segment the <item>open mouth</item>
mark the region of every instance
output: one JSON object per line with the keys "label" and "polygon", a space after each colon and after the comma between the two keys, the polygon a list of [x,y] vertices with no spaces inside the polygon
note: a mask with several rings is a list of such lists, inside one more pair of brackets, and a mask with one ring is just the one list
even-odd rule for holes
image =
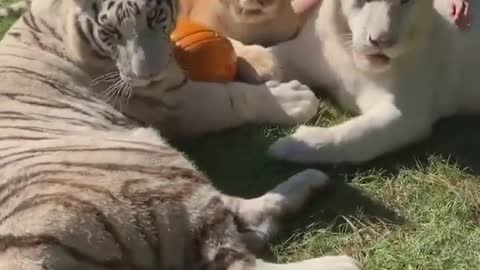
{"label": "open mouth", "polygon": [[365,55],[365,57],[371,64],[376,65],[386,65],[390,63],[391,59],[391,58],[386,55],[382,53],[374,53],[376,54],[371,54]]}
{"label": "open mouth", "polygon": [[238,15],[249,16],[259,16],[264,14],[264,11],[261,9],[250,9],[239,7],[237,9],[236,7],[236,12]]}
{"label": "open mouth", "polygon": [[264,12],[260,9],[245,9],[244,12],[245,15],[253,16],[262,15],[263,13]]}
{"label": "open mouth", "polygon": [[160,84],[160,83],[164,80],[160,78],[158,79],[141,79],[135,78],[125,75],[121,74],[121,77],[122,81],[131,87],[136,88],[140,88],[153,87]]}

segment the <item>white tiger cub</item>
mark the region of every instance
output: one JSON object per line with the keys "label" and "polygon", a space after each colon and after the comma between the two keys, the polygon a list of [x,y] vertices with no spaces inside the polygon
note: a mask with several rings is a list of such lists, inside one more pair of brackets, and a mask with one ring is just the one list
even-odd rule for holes
{"label": "white tiger cub", "polygon": [[[284,77],[275,79],[296,78],[311,86],[324,88],[337,99],[342,108],[360,115],[340,125],[327,128],[302,126],[292,135],[280,139],[272,145],[269,151],[275,158],[299,162],[364,162],[425,137],[431,132],[432,126],[438,119],[456,114],[476,113],[480,112],[480,81],[477,72],[480,68],[480,22],[473,19],[469,31],[460,31],[450,22],[448,0],[378,0],[374,1],[356,0],[324,0],[308,20],[303,30],[296,39],[262,51],[254,48],[259,62],[280,62],[276,70],[264,70],[264,77],[273,77],[283,72]],[[480,3],[473,1],[469,5],[473,14],[480,12]]]}
{"label": "white tiger cub", "polygon": [[[168,63],[166,41],[173,24],[178,3],[174,0],[34,0],[31,7],[6,34],[0,46],[0,270],[180,270],[201,269],[228,270],[247,269],[322,270],[357,270],[361,268],[353,259],[343,256],[331,256],[287,264],[273,264],[257,259],[249,249],[266,243],[278,229],[280,218],[299,209],[315,190],[327,184],[326,174],[310,169],[294,176],[263,196],[248,200],[223,194],[214,188],[207,177],[200,172],[180,153],[163,140],[155,130],[143,127],[95,95],[89,85],[89,74],[107,67],[120,69],[121,74],[102,78],[118,80],[118,76],[137,86],[144,86],[150,83],[151,76],[161,79]],[[136,103],[151,107],[161,106],[162,99],[155,97],[155,91],[162,93],[162,88],[132,92],[141,97]],[[201,93],[215,99],[206,87],[193,97],[201,103]],[[245,107],[251,102],[264,104],[270,100],[243,100]],[[218,98],[218,113],[222,113],[224,99]],[[239,85],[236,89],[240,95],[246,90]],[[249,88],[265,93],[266,88]],[[286,85],[276,89],[288,92]],[[165,89],[168,95],[176,89]],[[159,62],[147,61],[159,57]],[[232,107],[238,102],[232,97]],[[245,99],[257,97],[246,94]]]}
{"label": "white tiger cub", "polygon": [[[273,123],[286,124],[303,123],[314,116],[318,107],[318,101],[311,90],[297,81],[282,83],[271,81],[261,85],[253,85],[237,82],[219,84],[186,80],[184,73],[173,58],[172,49],[167,33],[159,37],[152,37],[151,33],[147,32],[128,43],[113,48],[111,42],[119,37],[130,37],[136,29],[127,29],[122,33],[108,25],[99,30],[96,25],[102,25],[101,21],[92,25],[88,24],[91,14],[85,13],[80,20],[80,26],[85,29],[86,35],[72,35],[66,33],[66,49],[70,60],[89,71],[86,77],[81,79],[85,82],[93,79],[93,85],[97,92],[102,92],[115,105],[120,105],[123,112],[140,121],[160,127],[165,132],[189,136],[227,129],[250,123]],[[165,31],[171,31],[174,26],[171,17],[175,14],[156,14],[160,23],[165,24],[170,23]],[[44,12],[48,12],[49,5],[39,1],[33,1],[33,5]],[[117,54],[119,59],[115,67],[107,57],[113,53]],[[79,27],[73,22],[66,21],[67,30]],[[89,42],[93,50],[83,45]],[[53,23],[62,24],[64,21],[57,21]],[[156,55],[156,57],[146,57],[146,55]]]}

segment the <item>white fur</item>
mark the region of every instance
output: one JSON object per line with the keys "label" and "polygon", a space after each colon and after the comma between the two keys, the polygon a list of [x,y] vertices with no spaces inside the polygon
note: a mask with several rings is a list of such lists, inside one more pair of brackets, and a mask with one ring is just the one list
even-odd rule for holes
{"label": "white fur", "polygon": [[257,267],[254,269],[269,270],[288,270],[292,269],[299,270],[358,270],[362,269],[359,263],[355,261],[351,258],[344,256],[327,256],[319,258],[303,261],[295,263],[287,264],[276,264],[266,263],[260,260],[257,260]]}
{"label": "white fur", "polygon": [[[226,197],[226,203],[232,211],[243,217],[245,223],[255,225],[257,235],[242,235],[247,243],[252,244],[252,240],[256,238],[262,242],[269,238],[276,232],[277,226],[275,226],[276,219],[286,213],[298,211],[305,203],[305,199],[311,197],[312,192],[327,185],[329,181],[329,177],[319,170],[307,169],[293,176],[262,196],[248,200],[230,197]],[[254,265],[247,267],[241,264],[233,266],[229,270],[245,269],[252,270],[361,270],[362,268],[359,262],[350,257],[344,256],[325,256],[323,257],[285,264],[275,264],[266,262],[260,259],[256,260]],[[258,248],[258,246],[248,246],[251,248]]]}
{"label": "white fur", "polygon": [[[256,85],[234,82],[226,84],[191,81],[177,91],[173,91],[163,96],[163,100],[169,104],[179,104],[174,112],[175,121],[169,121],[170,128],[174,134],[191,136],[236,127],[246,123],[262,123],[289,124],[303,123],[309,120],[316,114],[318,107],[318,101],[314,93],[307,87],[297,81],[282,83],[271,81],[264,84]],[[158,112],[147,107],[143,112],[140,107],[135,107],[129,112],[133,115],[138,114],[144,119],[158,120]]]}
{"label": "white fur", "polygon": [[[280,139],[271,146],[269,153],[279,159],[301,162],[362,162],[367,161],[429,135],[433,125],[438,119],[456,114],[475,113],[480,110],[480,77],[477,73],[480,67],[480,21],[474,20],[469,31],[463,32],[456,29],[448,20],[448,0],[432,0],[410,1],[410,6],[400,7],[400,0],[385,0],[373,1],[361,8],[363,1],[347,0],[324,0],[322,4],[308,20],[303,30],[297,38],[269,49],[252,47],[250,54],[256,56],[249,59],[251,64],[270,62],[277,62],[281,64],[269,70],[260,65],[263,79],[275,79],[295,78],[313,87],[326,87],[343,109],[360,115],[344,123],[333,127],[301,127],[290,136]],[[368,34],[378,36],[386,33],[397,40],[395,46],[380,50],[369,45],[367,41]],[[364,54],[382,52],[392,59],[388,65],[377,65],[365,60]],[[480,5],[476,2],[471,2],[472,13],[480,13]],[[349,38],[349,28],[353,38]]]}
{"label": "white fur", "polygon": [[[270,240],[286,214],[292,214],[311,198],[312,191],[325,185],[328,177],[319,171],[309,170],[299,173],[264,195],[250,200],[226,195],[215,189],[207,178],[182,154],[169,145],[155,129],[142,127],[96,96],[88,84],[87,72],[101,68],[102,61],[82,56],[82,49],[90,48],[74,39],[78,27],[68,27],[80,17],[72,16],[78,9],[77,2],[89,7],[94,3],[83,0],[39,0],[32,2],[32,9],[9,30],[0,44],[0,106],[2,138],[0,176],[0,270],[157,269],[239,269],[248,270],[277,268],[304,269],[356,270],[360,268],[351,259],[342,257],[320,260],[311,260],[283,266],[256,261],[255,256],[246,246],[258,245]],[[245,121],[282,121],[291,117],[297,120],[312,114],[310,99],[316,107],[317,101],[307,87],[296,81],[283,84],[273,82],[251,87],[242,83],[220,84],[187,82],[181,89],[165,91],[165,99],[159,100],[154,97],[163,88],[138,91],[147,106],[137,106],[155,116],[148,108],[173,104],[178,105],[176,121],[183,132],[189,127],[194,132],[202,129],[205,121],[210,129]],[[147,14],[153,1],[137,0],[136,4],[144,8],[140,14]]]}

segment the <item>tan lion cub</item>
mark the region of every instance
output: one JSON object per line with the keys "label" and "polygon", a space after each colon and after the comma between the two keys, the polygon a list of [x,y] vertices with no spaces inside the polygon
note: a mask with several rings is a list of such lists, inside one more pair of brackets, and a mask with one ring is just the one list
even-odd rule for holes
{"label": "tan lion cub", "polygon": [[[229,37],[239,58],[238,65],[238,80],[253,83],[258,83],[265,80],[265,76],[269,76],[270,70],[276,70],[277,63],[273,61],[268,61],[259,62],[257,53],[262,50],[262,46],[270,46],[293,38],[303,25],[304,12],[323,0],[201,0],[180,0],[180,16],[203,24]],[[282,74],[275,74],[278,78]]]}
{"label": "tan lion cub", "polygon": [[193,20],[203,24],[231,38],[246,44],[254,44],[271,45],[288,39],[294,36],[300,27],[300,21],[298,17],[294,12],[291,5],[291,0],[204,0],[200,1],[196,0],[180,0],[181,5],[180,16],[188,17]]}

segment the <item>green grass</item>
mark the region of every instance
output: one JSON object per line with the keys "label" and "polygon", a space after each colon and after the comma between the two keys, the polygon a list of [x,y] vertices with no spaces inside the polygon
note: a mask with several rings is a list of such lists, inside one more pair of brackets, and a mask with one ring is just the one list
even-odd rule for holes
{"label": "green grass", "polygon": [[[289,237],[291,231],[273,245],[272,250],[277,260],[291,261],[332,253],[346,253],[359,259],[366,265],[366,269],[477,269],[480,264],[480,204],[480,176],[479,141],[480,129],[470,125],[477,120],[464,118],[445,121],[437,126],[435,136],[426,141],[360,166],[315,166],[332,175],[332,187],[318,196],[309,209],[293,222],[294,237]],[[247,127],[223,134],[212,135],[186,143],[178,143],[215,181],[218,186],[229,193],[255,196],[291,175],[307,167],[272,160],[264,154],[270,142],[286,131]],[[329,125],[337,114],[329,105],[325,105],[325,110],[321,117],[320,125]]]}
{"label": "green grass", "polygon": [[[6,18],[0,19],[0,38],[4,36],[3,35],[9,28],[16,19],[17,18],[11,17]],[[16,1],[14,0],[0,0],[0,8],[12,3]]]}
{"label": "green grass", "polygon": [[9,18],[0,19],[0,38],[4,36],[3,35],[9,28],[14,21],[15,23],[16,18],[8,17]]}
{"label": "green grass", "polygon": [[[313,166],[332,175],[332,186],[321,193],[305,212],[292,220],[289,230],[272,245],[270,256],[279,261],[293,261],[328,254],[345,253],[360,259],[368,269],[404,269],[409,270],[478,269],[480,264],[480,167],[480,125],[476,125],[478,118],[458,118],[439,123],[432,138],[360,166]],[[273,127],[244,127],[235,130],[194,139],[188,142],[173,142],[195,161],[199,167],[211,176],[217,186],[228,193],[250,197],[258,195],[281,181],[307,167],[273,160],[264,154],[270,142],[290,131]],[[326,126],[345,121],[348,117],[335,109],[330,103],[323,101],[318,119],[313,123]],[[0,22],[0,33],[6,30],[12,21],[12,18]]]}
{"label": "green grass", "polygon": [[11,4],[17,1],[15,0],[0,0],[0,5],[4,6],[7,5]]}

